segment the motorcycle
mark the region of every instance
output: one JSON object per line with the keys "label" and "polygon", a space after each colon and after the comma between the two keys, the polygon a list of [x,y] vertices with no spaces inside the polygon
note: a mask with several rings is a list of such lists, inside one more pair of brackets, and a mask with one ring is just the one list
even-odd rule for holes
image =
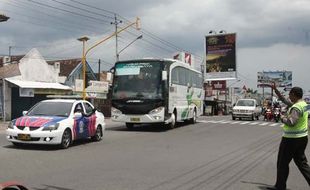
{"label": "motorcycle", "polygon": [[278,122],[280,120],[281,116],[280,112],[280,108],[275,108],[274,111],[273,115],[275,122]]}
{"label": "motorcycle", "polygon": [[272,121],[273,119],[273,114],[271,109],[269,108],[267,108],[264,114],[264,120],[268,121]]}

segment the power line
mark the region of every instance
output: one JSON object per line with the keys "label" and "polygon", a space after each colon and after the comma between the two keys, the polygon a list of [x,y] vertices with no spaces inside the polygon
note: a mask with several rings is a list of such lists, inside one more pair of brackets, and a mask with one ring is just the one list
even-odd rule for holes
{"label": "power line", "polygon": [[86,15],[78,13],[64,9],[53,6],[39,2],[32,0],[25,0],[28,1],[32,3],[41,5],[49,8],[54,9],[68,13],[78,16],[84,17],[90,19],[94,21],[98,21],[96,22],[101,21],[98,23],[101,23],[106,24],[111,22],[106,20],[101,19]]}
{"label": "power line", "polygon": [[105,17],[110,19],[114,19],[114,17],[105,15],[98,13],[93,12],[86,9],[85,9],[71,5],[63,2],[61,2],[57,0],[50,0],[56,2],[63,5],[73,8],[84,11],[88,13],[94,14],[96,15]]}
{"label": "power line", "polygon": [[[98,27],[98,25],[89,25],[86,23],[83,24],[83,26],[89,26],[87,27],[82,27],[79,23],[71,21],[65,21],[63,17],[59,18],[59,17],[55,15],[49,14],[45,11],[43,11],[39,9],[34,8],[32,4],[32,6],[24,2],[14,0],[12,0],[16,2],[7,2],[7,4],[12,6],[17,7],[24,10],[25,7],[28,11],[28,9],[32,9],[32,10],[41,14],[46,15],[51,18],[58,18],[57,19],[57,21],[59,21],[67,25],[71,25],[71,27],[76,28],[80,29],[78,30],[83,30],[87,29],[90,30],[94,28],[94,27]],[[43,18],[39,17],[35,17],[34,19],[40,20]],[[41,7],[43,6],[37,5],[34,6]],[[92,32],[95,32],[95,30],[92,30]],[[53,19],[54,22],[55,19]]]}

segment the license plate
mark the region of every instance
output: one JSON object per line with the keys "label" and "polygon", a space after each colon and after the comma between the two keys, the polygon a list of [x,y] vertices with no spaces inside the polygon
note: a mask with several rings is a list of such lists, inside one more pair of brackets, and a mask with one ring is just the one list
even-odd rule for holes
{"label": "license plate", "polygon": [[28,134],[18,134],[18,140],[28,141],[31,140],[31,136]]}
{"label": "license plate", "polygon": [[140,118],[130,118],[130,121],[135,122],[140,122]]}

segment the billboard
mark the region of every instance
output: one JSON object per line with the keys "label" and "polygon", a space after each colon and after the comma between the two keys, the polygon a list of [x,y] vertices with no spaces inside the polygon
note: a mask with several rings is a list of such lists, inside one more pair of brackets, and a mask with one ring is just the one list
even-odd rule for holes
{"label": "billboard", "polygon": [[262,72],[258,72],[257,77],[257,87],[264,87],[264,84],[272,84],[274,83],[277,87],[281,87],[288,88],[292,87],[292,71],[270,71],[266,72],[264,71]]}
{"label": "billboard", "polygon": [[224,34],[218,35],[206,36],[206,80],[219,80],[236,79],[236,36],[235,32],[230,34]]}

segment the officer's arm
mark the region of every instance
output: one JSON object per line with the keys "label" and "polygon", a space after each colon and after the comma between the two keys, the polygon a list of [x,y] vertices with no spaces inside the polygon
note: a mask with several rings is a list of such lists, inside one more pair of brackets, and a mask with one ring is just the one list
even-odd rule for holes
{"label": "officer's arm", "polygon": [[294,107],[295,108],[292,108],[289,114],[290,115],[285,116],[281,118],[283,123],[289,126],[293,127],[295,124],[296,126],[296,124],[298,120],[302,115],[302,114],[298,109]]}

